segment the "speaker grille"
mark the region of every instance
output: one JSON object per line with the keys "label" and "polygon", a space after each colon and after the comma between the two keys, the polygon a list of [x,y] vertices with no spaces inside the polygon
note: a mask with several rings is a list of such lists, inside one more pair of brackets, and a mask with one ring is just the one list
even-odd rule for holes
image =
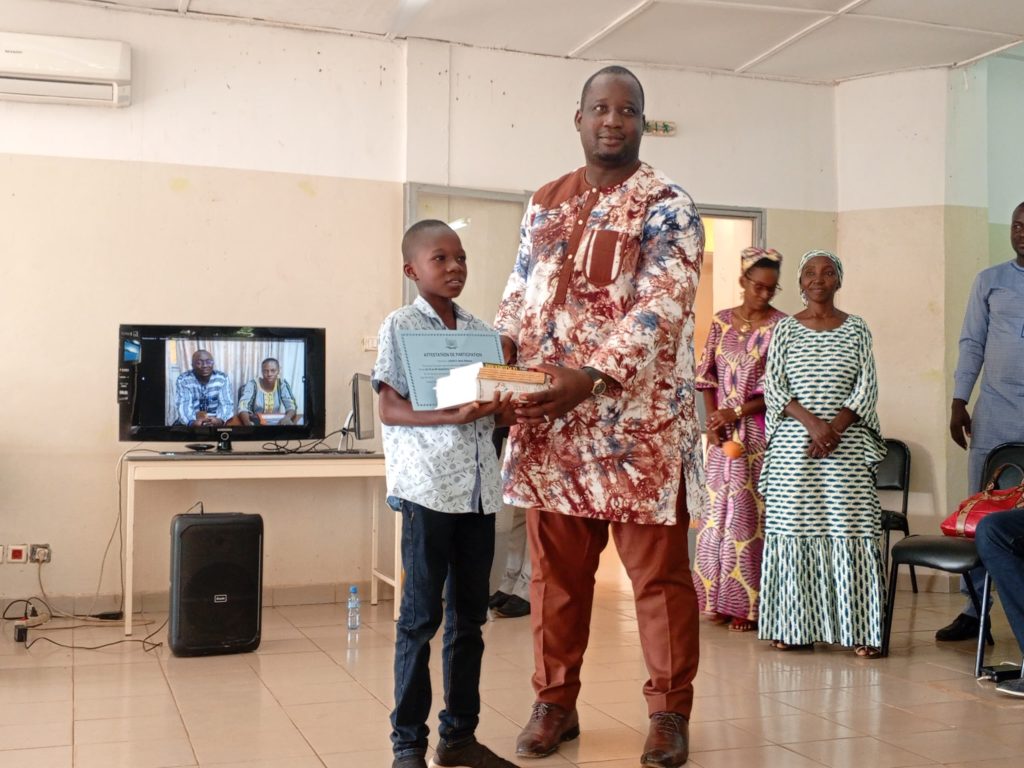
{"label": "speaker grille", "polygon": [[261,626],[262,519],[257,515],[226,514],[222,515],[180,515],[172,525],[172,548],[169,643],[177,655],[192,655],[246,651],[258,647]]}

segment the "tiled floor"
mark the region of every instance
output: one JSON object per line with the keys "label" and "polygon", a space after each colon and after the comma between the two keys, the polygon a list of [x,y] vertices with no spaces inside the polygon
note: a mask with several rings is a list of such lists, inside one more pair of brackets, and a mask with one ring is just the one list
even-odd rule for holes
{"label": "tiled floor", "polygon": [[[261,649],[255,654],[191,659],[173,658],[165,648],[147,655],[136,644],[97,651],[69,651],[40,643],[28,652],[13,643],[9,625],[0,639],[0,764],[3,768],[209,766],[244,768],[388,768],[391,760],[388,740],[393,631],[390,603],[364,609],[364,627],[351,634],[344,629],[342,606],[325,605],[267,609]],[[943,765],[959,768],[1019,768],[1024,752],[1024,701],[1004,697],[972,678],[972,643],[937,645],[931,635],[957,612],[958,596],[899,594],[893,656],[884,660],[857,660],[852,653],[820,647],[812,653],[779,653],[751,636],[702,625],[702,655],[692,722],[693,768],[810,768],[814,766],[889,768]],[[637,765],[646,730],[646,711],[639,691],[645,676],[629,589],[613,552],[603,561],[580,706],[583,735],[552,757],[522,765],[632,768]],[[478,737],[498,752],[511,758],[515,736],[530,709],[532,652],[527,618],[488,623],[482,690],[484,705]],[[1019,653],[998,608],[994,659],[1019,661]],[[89,628],[59,633],[81,645],[120,639],[116,628]],[[166,617],[150,616],[157,626]]]}

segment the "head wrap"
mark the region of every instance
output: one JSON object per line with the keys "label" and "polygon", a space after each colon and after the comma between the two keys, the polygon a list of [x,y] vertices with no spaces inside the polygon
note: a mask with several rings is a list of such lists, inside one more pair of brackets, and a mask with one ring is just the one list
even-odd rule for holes
{"label": "head wrap", "polygon": [[[798,283],[802,278],[802,274],[807,263],[812,259],[816,257],[823,256],[831,260],[835,268],[837,275],[837,290],[842,287],[844,271],[842,263],[837,255],[831,252],[823,250],[811,250],[804,254],[801,259],[798,268]],[[807,299],[801,287],[800,296],[805,305],[807,304]]]}
{"label": "head wrap", "polygon": [[783,259],[782,255],[774,249],[766,249],[755,247],[748,247],[741,252],[741,274],[745,274],[750,269],[759,261],[766,259],[780,266]]}

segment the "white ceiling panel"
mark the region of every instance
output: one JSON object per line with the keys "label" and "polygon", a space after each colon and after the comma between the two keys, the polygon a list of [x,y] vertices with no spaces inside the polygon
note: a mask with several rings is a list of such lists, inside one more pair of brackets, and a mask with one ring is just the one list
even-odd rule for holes
{"label": "white ceiling panel", "polygon": [[856,8],[852,13],[928,22],[956,27],[1024,35],[1024,0],[1008,3],[989,0],[975,0],[969,3],[962,0],[869,0],[865,4]]}
{"label": "white ceiling panel", "polygon": [[819,83],[913,68],[956,65],[1021,43],[1015,55],[1024,55],[1024,0],[65,0],[107,8],[182,12],[186,18],[226,18],[249,23],[281,23],[343,33],[358,33],[403,38],[421,38],[538,54],[730,72]]}
{"label": "white ceiling panel", "polygon": [[179,0],[112,0],[107,4],[119,5],[143,9],[169,11],[179,11]]}
{"label": "white ceiling panel", "polygon": [[749,72],[776,76],[833,81],[878,73],[937,66],[966,60],[999,47],[1013,39],[991,33],[958,31],[939,27],[887,22],[870,18],[847,16],[837,19],[753,67]]}
{"label": "white ceiling panel", "polygon": [[822,18],[821,14],[804,13],[717,4],[656,3],[581,52],[583,58],[649,62],[686,67],[733,70]]}
{"label": "white ceiling panel", "polygon": [[850,4],[851,0],[656,0],[660,2],[678,4],[705,4],[747,6],[761,6],[786,9],[809,10],[831,12],[836,12]]}
{"label": "white ceiling panel", "polygon": [[406,28],[406,36],[445,40],[472,45],[563,56],[568,54],[599,30],[610,24],[636,4],[617,0],[519,0],[444,0],[427,3]]}
{"label": "white ceiling panel", "polygon": [[373,34],[387,34],[391,29],[400,0],[190,0],[187,12],[291,24]]}

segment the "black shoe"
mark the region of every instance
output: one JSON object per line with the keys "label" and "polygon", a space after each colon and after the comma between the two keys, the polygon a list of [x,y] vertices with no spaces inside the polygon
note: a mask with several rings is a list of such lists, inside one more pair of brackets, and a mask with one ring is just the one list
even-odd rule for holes
{"label": "black shoe", "polygon": [[423,755],[408,755],[400,758],[396,757],[393,761],[392,768],[427,768],[427,763]]}
{"label": "black shoe", "polygon": [[449,746],[443,740],[439,742],[436,752],[429,764],[430,768],[519,768],[514,764],[500,757],[474,739],[459,746]]}
{"label": "black shoe", "polygon": [[515,618],[529,615],[531,611],[529,602],[517,596],[512,595],[503,603],[494,610],[495,615],[502,618]]}
{"label": "black shoe", "polygon": [[488,609],[495,609],[501,606],[509,599],[510,595],[499,590],[490,596],[488,603]]}
{"label": "black shoe", "polygon": [[948,625],[938,630],[935,635],[936,641],[960,641],[973,638],[977,638],[979,630],[979,622],[978,618],[961,613]]}

